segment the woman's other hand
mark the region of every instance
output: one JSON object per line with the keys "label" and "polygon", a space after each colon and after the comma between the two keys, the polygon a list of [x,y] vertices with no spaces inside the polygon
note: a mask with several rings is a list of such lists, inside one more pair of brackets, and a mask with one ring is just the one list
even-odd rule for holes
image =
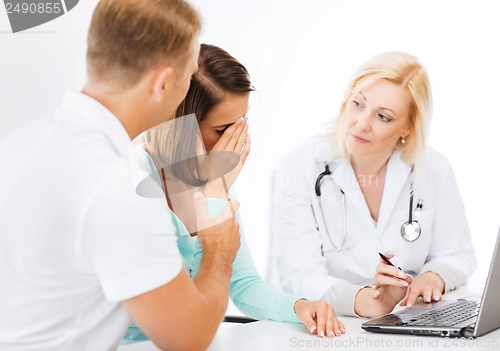
{"label": "woman's other hand", "polygon": [[343,323],[339,321],[333,307],[324,301],[309,301],[301,299],[296,301],[294,307],[298,318],[307,328],[311,333],[316,334],[322,337],[326,336],[331,337],[339,336],[346,333]]}

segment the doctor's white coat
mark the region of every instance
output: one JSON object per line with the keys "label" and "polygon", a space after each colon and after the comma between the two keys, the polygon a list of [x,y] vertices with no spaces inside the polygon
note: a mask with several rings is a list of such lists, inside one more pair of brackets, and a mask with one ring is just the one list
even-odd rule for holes
{"label": "doctor's white coat", "polygon": [[[388,162],[384,189],[377,223],[371,216],[351,165],[344,157],[336,157],[333,144],[327,140],[318,138],[307,142],[294,150],[279,162],[276,172],[273,201],[273,254],[281,283],[285,291],[311,299],[324,299],[333,304],[337,314],[354,315],[354,296],[361,287],[372,282],[379,259],[378,252],[395,251],[393,263],[412,275],[431,270],[444,278],[446,292],[463,284],[477,266],[464,208],[452,169],[446,157],[431,149],[427,153],[425,160],[412,174],[411,167],[401,160],[399,151],[395,150]],[[410,185],[413,179],[415,192],[413,206],[414,210],[419,199],[423,200],[423,207],[418,221],[422,229],[421,235],[415,242],[408,242],[400,235],[400,228],[409,218]],[[324,177],[321,183],[321,199],[315,195],[315,183],[319,174],[325,170],[325,161],[333,174]],[[345,213],[343,203],[341,190],[345,193]],[[378,181],[374,178],[359,181]]]}

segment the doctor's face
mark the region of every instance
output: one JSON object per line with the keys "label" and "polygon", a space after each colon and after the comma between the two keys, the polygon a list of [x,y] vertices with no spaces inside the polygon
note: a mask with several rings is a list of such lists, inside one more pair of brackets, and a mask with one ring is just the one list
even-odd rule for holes
{"label": "doctor's face", "polygon": [[390,156],[401,137],[406,137],[411,133],[410,122],[411,95],[407,90],[385,79],[380,79],[370,84],[361,91],[354,89],[347,101],[344,113],[346,132],[345,136],[348,152],[355,157],[363,157]]}
{"label": "doctor's face", "polygon": [[226,129],[236,122],[239,118],[244,116],[247,114],[249,106],[249,93],[240,93],[238,94],[226,93],[223,101],[215,106],[210,112],[206,114],[205,118],[199,122],[199,125],[201,133],[207,152],[210,152],[222,135]]}

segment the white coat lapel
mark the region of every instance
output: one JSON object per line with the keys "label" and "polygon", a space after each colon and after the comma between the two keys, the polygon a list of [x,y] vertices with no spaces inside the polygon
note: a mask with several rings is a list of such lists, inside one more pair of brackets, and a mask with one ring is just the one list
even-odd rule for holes
{"label": "white coat lapel", "polygon": [[411,171],[411,167],[400,158],[400,151],[394,151],[388,162],[384,187],[379,213],[379,216],[377,224],[377,232],[380,236],[382,234],[393,211],[397,201],[407,181]]}
{"label": "white coat lapel", "polygon": [[354,172],[349,162],[344,158],[340,158],[335,162],[332,177],[339,187],[344,191],[347,201],[347,206],[349,211],[354,211],[359,212],[360,216],[359,218],[364,218],[367,222],[368,227],[373,227],[373,224],[370,213]]}

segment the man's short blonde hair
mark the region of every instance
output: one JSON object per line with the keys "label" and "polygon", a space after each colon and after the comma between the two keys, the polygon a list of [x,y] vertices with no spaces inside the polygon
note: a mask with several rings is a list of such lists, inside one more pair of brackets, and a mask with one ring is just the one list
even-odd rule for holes
{"label": "man's short blonde hair", "polygon": [[188,57],[201,27],[201,21],[197,12],[185,0],[101,0],[94,11],[88,35],[87,68],[90,79],[99,82],[104,82],[125,88],[132,86],[137,83],[146,72],[165,62],[179,62]]}
{"label": "man's short blonde hair", "polygon": [[432,112],[432,95],[427,74],[417,58],[404,52],[386,52],[373,57],[366,62],[356,71],[347,87],[345,98],[341,106],[334,134],[337,145],[344,156],[349,157],[346,146],[345,133],[345,111],[350,95],[355,91],[360,91],[377,80],[384,79],[389,81],[408,90],[411,96],[410,117],[411,134],[406,138],[405,143],[397,146],[401,151],[401,158],[410,165],[417,163],[424,157],[428,141],[430,119]]}

